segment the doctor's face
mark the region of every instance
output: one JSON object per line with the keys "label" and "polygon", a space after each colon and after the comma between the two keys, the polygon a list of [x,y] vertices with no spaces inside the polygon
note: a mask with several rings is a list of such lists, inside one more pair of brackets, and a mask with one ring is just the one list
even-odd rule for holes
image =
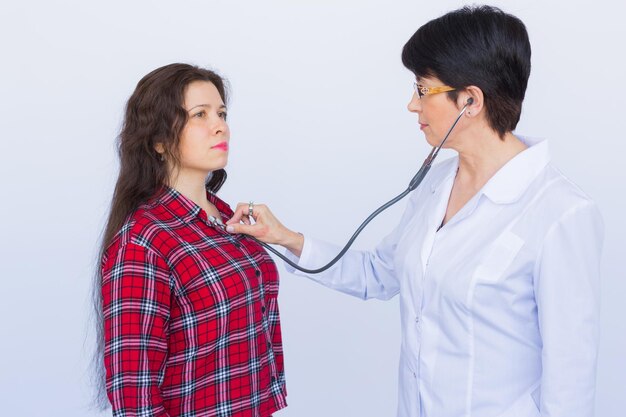
{"label": "doctor's face", "polygon": [[[460,111],[455,102],[450,100],[446,92],[422,95],[420,99],[417,92],[414,92],[412,98],[407,107],[410,112],[417,114],[420,128],[423,132],[428,143],[432,146],[438,146],[454,122]],[[424,87],[427,89],[431,89],[444,86],[444,83],[434,77],[419,77],[415,79],[419,88]],[[444,147],[449,147],[450,143],[454,142],[455,133],[458,133],[460,126],[457,126],[449,138]]]}

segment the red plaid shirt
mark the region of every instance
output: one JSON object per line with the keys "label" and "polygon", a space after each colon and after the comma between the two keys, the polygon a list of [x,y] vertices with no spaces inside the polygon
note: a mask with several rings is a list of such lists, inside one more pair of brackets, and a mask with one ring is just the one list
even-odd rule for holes
{"label": "red plaid shirt", "polygon": [[[115,416],[207,416],[266,417],[286,406],[286,395],[280,325],[277,297],[279,284],[276,266],[261,246],[242,235],[231,235],[210,223],[204,210],[175,190],[167,187],[163,193],[135,210],[107,249],[102,261],[102,288],[105,336],[105,362],[108,394]],[[220,212],[224,222],[234,214],[229,206],[208,191],[207,196]]]}

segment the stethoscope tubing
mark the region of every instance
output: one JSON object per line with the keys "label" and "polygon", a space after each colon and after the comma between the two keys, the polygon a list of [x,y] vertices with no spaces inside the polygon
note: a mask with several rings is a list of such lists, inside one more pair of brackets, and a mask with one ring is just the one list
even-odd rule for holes
{"label": "stethoscope tubing", "polygon": [[332,260],[322,267],[314,269],[303,268],[288,258],[270,245],[251,236],[249,237],[277,256],[290,266],[298,270],[308,274],[315,274],[323,272],[331,267],[340,260],[352,245],[358,236],[367,225],[377,216],[382,212],[404,198],[419,186],[429,171],[440,150],[445,143],[451,133],[456,126],[470,104],[474,101],[470,98],[457,117],[440,144],[432,149],[415,176],[411,180],[407,189],[400,194],[381,206],[366,218],[353,234],[341,251]]}

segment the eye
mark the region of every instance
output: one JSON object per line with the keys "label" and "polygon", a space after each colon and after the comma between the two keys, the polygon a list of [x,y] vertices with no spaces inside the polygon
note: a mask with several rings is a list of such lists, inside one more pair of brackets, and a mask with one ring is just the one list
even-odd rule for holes
{"label": "eye", "polygon": [[221,111],[219,112],[218,113],[219,117],[223,119],[224,120],[228,119],[227,118],[227,112],[225,111]]}
{"label": "eye", "polygon": [[194,114],[193,115],[194,118],[204,118],[206,115],[206,111],[202,110]]}

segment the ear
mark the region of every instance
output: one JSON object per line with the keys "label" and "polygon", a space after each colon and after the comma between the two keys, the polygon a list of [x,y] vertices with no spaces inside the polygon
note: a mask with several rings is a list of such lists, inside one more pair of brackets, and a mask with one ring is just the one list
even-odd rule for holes
{"label": "ear", "polygon": [[165,149],[162,143],[161,142],[154,144],[154,150],[155,148],[156,152],[162,155],[165,153]]}
{"label": "ear", "polygon": [[471,97],[472,101],[467,107],[465,114],[468,117],[474,117],[478,115],[483,111],[484,107],[484,96],[482,91],[479,87],[475,86],[467,86],[459,96],[460,103],[461,107],[465,106]]}

